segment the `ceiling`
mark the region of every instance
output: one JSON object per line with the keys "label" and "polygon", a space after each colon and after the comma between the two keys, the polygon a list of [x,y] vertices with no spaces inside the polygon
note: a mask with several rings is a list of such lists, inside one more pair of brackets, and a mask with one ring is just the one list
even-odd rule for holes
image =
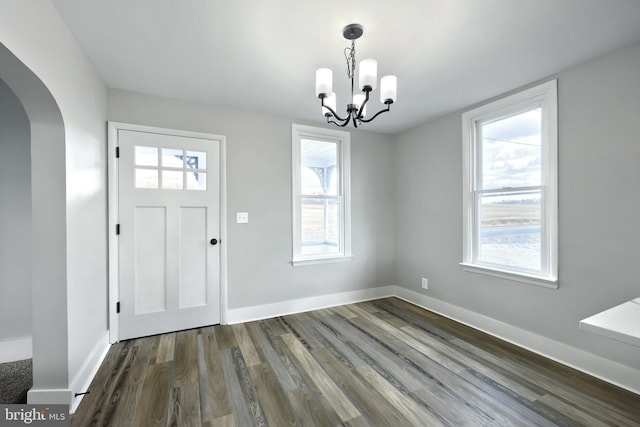
{"label": "ceiling", "polygon": [[[538,80],[608,51],[640,41],[640,0],[353,0],[348,1],[256,0],[52,0],[108,87],[304,120],[322,122],[319,101],[315,96],[315,69],[322,67],[333,68],[339,110],[345,106],[349,91],[343,49],[350,43],[342,37],[342,28],[353,21],[364,26],[364,36],[356,42],[357,59],[373,58],[378,60],[378,75],[395,74],[398,78],[398,99],[391,110],[365,126],[368,130],[393,134],[413,127],[425,121],[462,108]],[[380,107],[376,90],[370,112]]]}

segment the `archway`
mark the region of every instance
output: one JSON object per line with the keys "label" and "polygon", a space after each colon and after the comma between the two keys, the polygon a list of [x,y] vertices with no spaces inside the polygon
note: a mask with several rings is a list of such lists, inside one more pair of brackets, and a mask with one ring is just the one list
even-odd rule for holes
{"label": "archway", "polygon": [[31,147],[31,236],[33,387],[29,394],[29,403],[68,403],[71,397],[59,395],[60,389],[68,389],[68,356],[66,262],[66,224],[65,135],[63,119],[59,108],[52,94],[42,81],[4,45],[0,43],[0,77],[17,97],[27,114],[30,125]]}

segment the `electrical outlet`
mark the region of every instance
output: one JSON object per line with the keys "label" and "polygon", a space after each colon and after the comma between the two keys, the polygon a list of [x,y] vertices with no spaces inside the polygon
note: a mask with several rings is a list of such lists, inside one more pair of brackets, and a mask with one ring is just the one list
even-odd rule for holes
{"label": "electrical outlet", "polygon": [[424,289],[428,289],[428,279],[423,277],[422,280],[422,288]]}

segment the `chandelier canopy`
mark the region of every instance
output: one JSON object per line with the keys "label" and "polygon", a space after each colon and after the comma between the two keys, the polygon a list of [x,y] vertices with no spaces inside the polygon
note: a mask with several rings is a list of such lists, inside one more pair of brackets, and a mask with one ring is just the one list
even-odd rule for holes
{"label": "chandelier canopy", "polygon": [[351,120],[356,129],[360,124],[370,122],[379,115],[390,110],[390,105],[397,99],[397,77],[393,75],[388,75],[381,78],[380,83],[380,101],[387,106],[369,118],[366,118],[366,106],[370,98],[371,92],[377,88],[377,61],[373,59],[364,59],[359,63],[358,76],[359,89],[364,93],[354,94],[355,69],[356,59],[355,40],[362,36],[364,31],[362,26],[358,24],[349,24],[343,30],[343,35],[347,40],[351,40],[351,47],[347,47],[344,51],[347,64],[347,78],[351,80],[351,103],[347,104],[346,111],[346,117],[340,117],[336,112],[336,95],[333,91],[333,71],[328,68],[321,68],[316,71],[316,96],[321,99],[322,113],[327,119],[327,123],[331,123],[344,128]]}

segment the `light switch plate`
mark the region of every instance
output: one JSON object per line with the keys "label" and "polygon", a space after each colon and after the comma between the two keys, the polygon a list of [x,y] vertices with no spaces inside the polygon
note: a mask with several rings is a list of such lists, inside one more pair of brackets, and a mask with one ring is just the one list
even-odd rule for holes
{"label": "light switch plate", "polygon": [[248,212],[237,212],[236,219],[237,223],[239,224],[243,223],[247,223],[249,222],[248,217]]}

